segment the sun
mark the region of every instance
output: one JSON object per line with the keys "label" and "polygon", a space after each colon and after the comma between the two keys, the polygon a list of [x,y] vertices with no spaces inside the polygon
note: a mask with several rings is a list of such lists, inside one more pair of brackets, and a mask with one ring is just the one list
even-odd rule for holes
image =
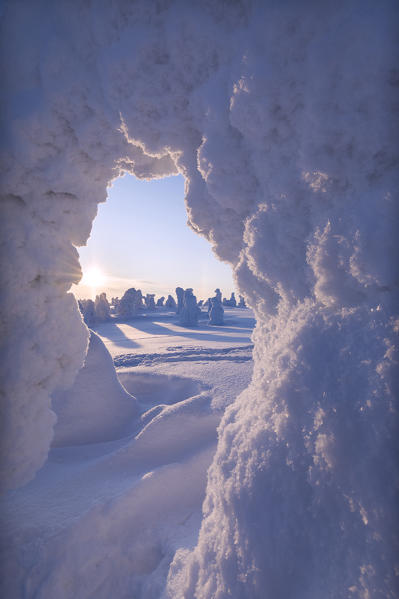
{"label": "sun", "polygon": [[95,266],[90,267],[84,272],[83,277],[81,282],[82,284],[92,288],[98,288],[104,285],[106,281],[106,276],[101,270],[101,269]]}

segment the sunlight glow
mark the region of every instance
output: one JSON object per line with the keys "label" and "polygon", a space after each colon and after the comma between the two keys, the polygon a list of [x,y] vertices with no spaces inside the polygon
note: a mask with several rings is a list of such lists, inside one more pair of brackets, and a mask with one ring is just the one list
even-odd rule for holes
{"label": "sunlight glow", "polygon": [[91,266],[84,272],[81,284],[85,285],[93,289],[101,287],[106,283],[107,278],[105,274],[96,266]]}

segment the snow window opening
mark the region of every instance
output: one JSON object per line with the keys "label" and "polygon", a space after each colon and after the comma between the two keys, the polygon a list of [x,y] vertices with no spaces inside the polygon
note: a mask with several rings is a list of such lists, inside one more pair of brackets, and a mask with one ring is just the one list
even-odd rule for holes
{"label": "snow window opening", "polygon": [[[293,597],[298,589],[313,596],[345,596],[350,588],[364,596],[394,596],[397,587],[396,520],[398,488],[395,347],[397,328],[397,211],[393,196],[397,186],[396,92],[392,77],[397,53],[397,2],[355,1],[348,13],[347,3],[295,3],[206,1],[202,3],[137,1],[132,10],[124,0],[96,3],[60,1],[50,3],[6,2],[2,17],[4,136],[1,200],[2,320],[3,365],[4,426],[0,483],[14,492],[4,495],[5,571],[5,597],[78,595],[126,596],[207,599],[225,594],[263,599],[265,588],[275,597]],[[86,242],[97,207],[121,155],[139,176],[157,177],[175,174],[177,167],[164,148],[175,148],[190,184],[187,198],[192,226],[210,239],[220,258],[233,266],[236,279],[257,317],[253,376],[249,317],[243,326],[229,325],[215,333],[175,323],[155,322],[151,332],[122,321],[90,337],[70,288],[80,272],[77,248]],[[172,258],[172,245],[154,234],[170,221],[171,203],[164,213],[139,200],[131,217],[116,229],[139,242],[123,259],[134,266],[135,287],[126,305],[141,306],[144,294],[152,309],[156,284],[172,265],[175,278],[184,278],[175,267],[189,253],[184,242]],[[123,270],[108,272],[102,257],[88,281],[104,319],[112,315],[101,293],[100,273],[126,279]],[[202,298],[197,282],[209,276],[191,258],[189,278],[158,289],[163,294],[179,284]],[[133,375],[122,388],[113,365]],[[138,225],[142,209],[151,217],[151,229]],[[153,248],[159,276],[148,267]],[[142,463],[155,475],[142,479]],[[356,407],[369,401],[373,407],[361,413]],[[345,497],[356,498],[354,514]],[[323,417],[317,414],[324,391]],[[140,389],[141,397],[133,402],[134,389]]]}

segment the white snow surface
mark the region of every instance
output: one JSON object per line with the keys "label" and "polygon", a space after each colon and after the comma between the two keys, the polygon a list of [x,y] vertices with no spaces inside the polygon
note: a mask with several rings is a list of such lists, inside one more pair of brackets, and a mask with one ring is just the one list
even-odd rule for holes
{"label": "white snow surface", "polygon": [[[256,316],[253,380],[233,405],[227,407],[220,426],[217,450],[209,471],[199,543],[191,550],[183,542],[169,570],[167,587],[150,591],[175,599],[237,599],[392,598],[398,596],[398,462],[397,372],[398,232],[398,4],[393,0],[277,2],[273,0],[153,0],[76,0],[5,1],[1,13],[2,124],[1,157],[1,273],[2,487],[34,489],[52,468],[55,415],[51,408],[52,397],[70,389],[85,360],[89,336],[69,287],[82,276],[75,247],[86,243],[99,202],[106,200],[106,185],[125,170],[145,179],[180,173],[186,178],[186,202],[190,226],[209,240],[218,256],[232,265],[238,287]],[[129,554],[129,533],[116,506],[104,514],[104,534],[115,540],[115,563],[140,561],[142,554]],[[96,591],[81,586],[81,597],[98,596],[104,586],[123,597],[127,587],[104,556],[107,567]],[[175,407],[155,419],[140,443],[149,450],[165,424],[165,439]],[[185,366],[199,373],[197,342],[185,348]],[[90,553],[95,517],[88,517],[80,551]],[[75,548],[63,564],[67,578],[81,555]],[[31,547],[19,562],[24,572],[42,545]],[[189,401],[180,416],[194,424],[197,404]],[[185,450],[184,459],[200,460],[204,473],[209,459]],[[49,574],[32,569],[33,578],[51,586]],[[64,558],[54,550],[46,556],[48,565]],[[212,392],[203,411],[213,420]],[[153,358],[160,377],[168,362]],[[29,576],[23,591],[28,596],[34,586]],[[144,586],[132,595],[149,597]],[[152,354],[169,353],[154,344]]]}
{"label": "white snow surface", "polygon": [[66,390],[53,394],[53,409],[57,417],[52,444],[55,447],[110,441],[124,436],[131,431],[138,413],[137,401],[127,393],[118,380],[111,356],[98,335],[91,331],[88,351],[84,366],[79,372],[72,387]]}
{"label": "white snow surface", "polygon": [[[119,355],[119,361],[130,362],[137,356],[137,365],[118,368],[119,382],[110,356],[99,335],[91,331],[89,348],[85,363],[71,389],[59,393],[54,400],[54,408],[58,418],[53,443],[47,462],[32,482],[17,490],[5,494],[0,504],[1,521],[1,596],[16,599],[39,597],[43,599],[96,597],[100,599],[138,597],[158,598],[164,589],[169,566],[177,549],[183,547],[192,549],[198,537],[206,484],[206,473],[216,449],[216,429],[225,408],[250,382],[252,371],[252,344],[239,345],[252,332],[254,320],[250,310],[231,309],[226,327],[209,327],[202,320],[197,330],[179,327],[176,315],[146,315],[125,323],[108,323],[96,326],[103,339],[113,331],[115,351],[131,343],[130,353]],[[165,328],[166,345],[159,342],[160,322]],[[131,332],[117,338],[113,327]],[[153,354],[154,342],[160,351]]]}

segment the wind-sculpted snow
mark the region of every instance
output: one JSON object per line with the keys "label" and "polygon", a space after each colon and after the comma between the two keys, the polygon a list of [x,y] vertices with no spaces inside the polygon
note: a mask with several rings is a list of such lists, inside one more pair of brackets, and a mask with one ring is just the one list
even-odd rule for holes
{"label": "wind-sculpted snow", "polygon": [[3,456],[2,483],[9,488],[27,483],[46,460],[55,419],[50,407],[52,392],[70,386],[83,362],[89,336],[68,288],[81,277],[75,246],[86,243],[98,202],[105,200],[107,184],[125,170],[149,179],[179,172],[185,176],[189,224],[211,242],[217,254],[233,266],[239,289],[256,314],[254,382],[227,411],[219,431],[219,445],[209,476],[203,523],[197,547],[191,552],[179,551],[171,568],[166,593],[175,599],[358,597],[386,598],[396,596],[395,494],[399,485],[396,464],[398,379],[394,377],[398,272],[397,172],[398,72],[396,63],[398,10],[394,0],[343,2],[206,1],[198,3],[175,0],[75,2],[39,0],[35,2],[8,2],[3,12],[2,43],[5,128],[2,140],[2,337],[13,341],[4,351]]}
{"label": "wind-sculpted snow", "polygon": [[391,327],[378,314],[365,326],[366,309],[355,310],[343,318],[326,312],[312,314],[306,305],[294,310],[284,326],[276,327],[274,319],[262,331],[269,339],[268,347],[255,363],[253,384],[226,413],[221,424],[218,449],[209,473],[208,492],[204,507],[204,517],[197,550],[188,556],[183,550],[177,553],[170,572],[169,597],[301,597],[394,597],[397,581],[390,566],[397,544],[397,491],[393,479],[396,468],[396,441],[392,435],[393,395],[396,386],[392,348],[385,337]]}
{"label": "wind-sculpted snow", "polygon": [[236,346],[231,348],[209,348],[191,347],[176,351],[173,347],[169,352],[138,354],[139,353],[117,355],[114,359],[114,363],[116,367],[123,367],[143,365],[146,366],[161,362],[174,362],[197,361],[205,360],[208,361],[217,361],[228,360],[239,362],[252,360],[252,353],[253,345]]}
{"label": "wind-sculpted snow", "polygon": [[90,339],[88,352],[86,356],[85,364],[79,372],[73,386],[67,390],[53,394],[53,409],[57,417],[52,446],[56,447],[68,445],[75,445],[91,443],[97,443],[120,438],[132,430],[134,421],[138,414],[137,400],[127,392],[118,380],[111,356],[99,336],[90,330]]}

